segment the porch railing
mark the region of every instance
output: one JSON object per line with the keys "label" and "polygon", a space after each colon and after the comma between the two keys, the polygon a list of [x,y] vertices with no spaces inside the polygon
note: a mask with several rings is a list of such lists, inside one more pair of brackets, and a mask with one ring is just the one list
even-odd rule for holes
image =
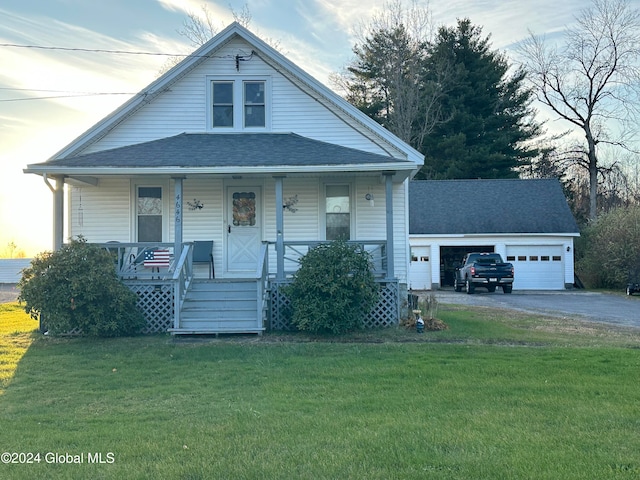
{"label": "porch railing", "polygon": [[[169,279],[169,274],[173,269],[175,260],[174,253],[174,243],[152,242],[125,243],[115,242],[108,242],[97,244],[101,247],[112,253],[118,276],[123,280],[150,279],[161,279],[165,280]],[[165,265],[158,261],[154,264],[152,259],[158,251],[164,252],[168,252],[168,261]]]}
{"label": "porch railing", "polygon": [[[327,244],[332,243],[329,241],[284,241],[284,274],[285,278],[290,278],[299,268],[301,258],[311,249],[321,244]],[[370,240],[366,241],[347,241],[346,243],[350,245],[357,245],[370,254],[374,270],[374,276],[377,278],[386,278],[387,274],[386,240]],[[275,256],[275,242],[269,242],[269,245]]]}
{"label": "porch railing", "polygon": [[257,319],[264,321],[265,313],[265,307],[268,301],[269,285],[269,266],[268,243],[264,242],[261,247],[257,270],[256,269],[257,292]]}
{"label": "porch railing", "polygon": [[180,328],[180,316],[185,297],[191,281],[193,277],[193,243],[187,243],[183,245],[182,252],[174,267],[172,279],[174,284],[174,329]]}

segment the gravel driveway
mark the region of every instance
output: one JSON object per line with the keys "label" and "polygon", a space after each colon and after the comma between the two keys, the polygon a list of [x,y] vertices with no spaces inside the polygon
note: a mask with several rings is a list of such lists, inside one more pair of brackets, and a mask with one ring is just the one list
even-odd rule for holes
{"label": "gravel driveway", "polygon": [[[482,289],[476,290],[476,294],[470,295],[445,289],[435,291],[436,297],[440,303],[464,305],[473,305],[513,310],[597,322],[614,325],[640,328],[640,296],[628,296],[578,290],[556,291],[514,291],[509,295],[505,295],[499,290],[491,294]],[[431,292],[419,292],[423,295]]]}

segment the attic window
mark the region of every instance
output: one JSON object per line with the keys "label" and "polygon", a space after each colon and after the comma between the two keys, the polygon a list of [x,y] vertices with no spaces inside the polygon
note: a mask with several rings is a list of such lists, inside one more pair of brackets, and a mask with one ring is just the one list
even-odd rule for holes
{"label": "attic window", "polygon": [[244,84],[244,123],[245,127],[265,127],[265,82],[261,81],[246,81]]}
{"label": "attic window", "polygon": [[213,113],[212,118],[212,125],[214,128],[223,127],[233,127],[233,82],[212,82]]}
{"label": "attic window", "polygon": [[270,82],[269,78],[248,76],[233,78],[218,76],[207,76],[207,102],[208,106],[207,119],[208,128],[212,129],[245,130],[260,130],[270,127],[270,97],[269,88]]}

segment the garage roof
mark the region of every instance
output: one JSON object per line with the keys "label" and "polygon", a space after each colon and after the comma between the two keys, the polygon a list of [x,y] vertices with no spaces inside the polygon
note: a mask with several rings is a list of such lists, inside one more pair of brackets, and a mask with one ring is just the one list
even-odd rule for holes
{"label": "garage roof", "polygon": [[567,234],[578,235],[579,230],[558,180],[554,179],[505,179],[491,180],[480,179],[472,180],[412,181],[409,186],[409,234],[457,235],[464,234]]}

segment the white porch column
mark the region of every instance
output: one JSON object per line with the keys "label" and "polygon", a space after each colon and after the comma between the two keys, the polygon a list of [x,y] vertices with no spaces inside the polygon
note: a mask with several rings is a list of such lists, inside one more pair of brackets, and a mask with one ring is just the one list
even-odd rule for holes
{"label": "white porch column", "polygon": [[283,176],[274,176],[275,182],[276,210],[276,247],[277,265],[276,280],[284,280],[285,276],[284,271],[284,247],[283,230],[284,226],[283,215]]}
{"label": "white porch column", "polygon": [[57,176],[52,178],[54,178],[56,182],[55,189],[52,189],[53,195],[53,247],[55,251],[60,250],[64,242],[64,183],[65,185],[64,176]]}
{"label": "white porch column", "polygon": [[395,278],[394,261],[394,237],[393,214],[393,186],[392,179],[395,172],[392,171],[382,172],[385,177],[385,193],[386,215],[386,241],[387,245],[386,249],[387,265],[387,278],[391,279]]}
{"label": "white porch column", "polygon": [[175,214],[174,223],[174,256],[177,260],[181,254],[181,250],[183,241],[183,183],[184,177],[173,177],[174,183],[174,210]]}

